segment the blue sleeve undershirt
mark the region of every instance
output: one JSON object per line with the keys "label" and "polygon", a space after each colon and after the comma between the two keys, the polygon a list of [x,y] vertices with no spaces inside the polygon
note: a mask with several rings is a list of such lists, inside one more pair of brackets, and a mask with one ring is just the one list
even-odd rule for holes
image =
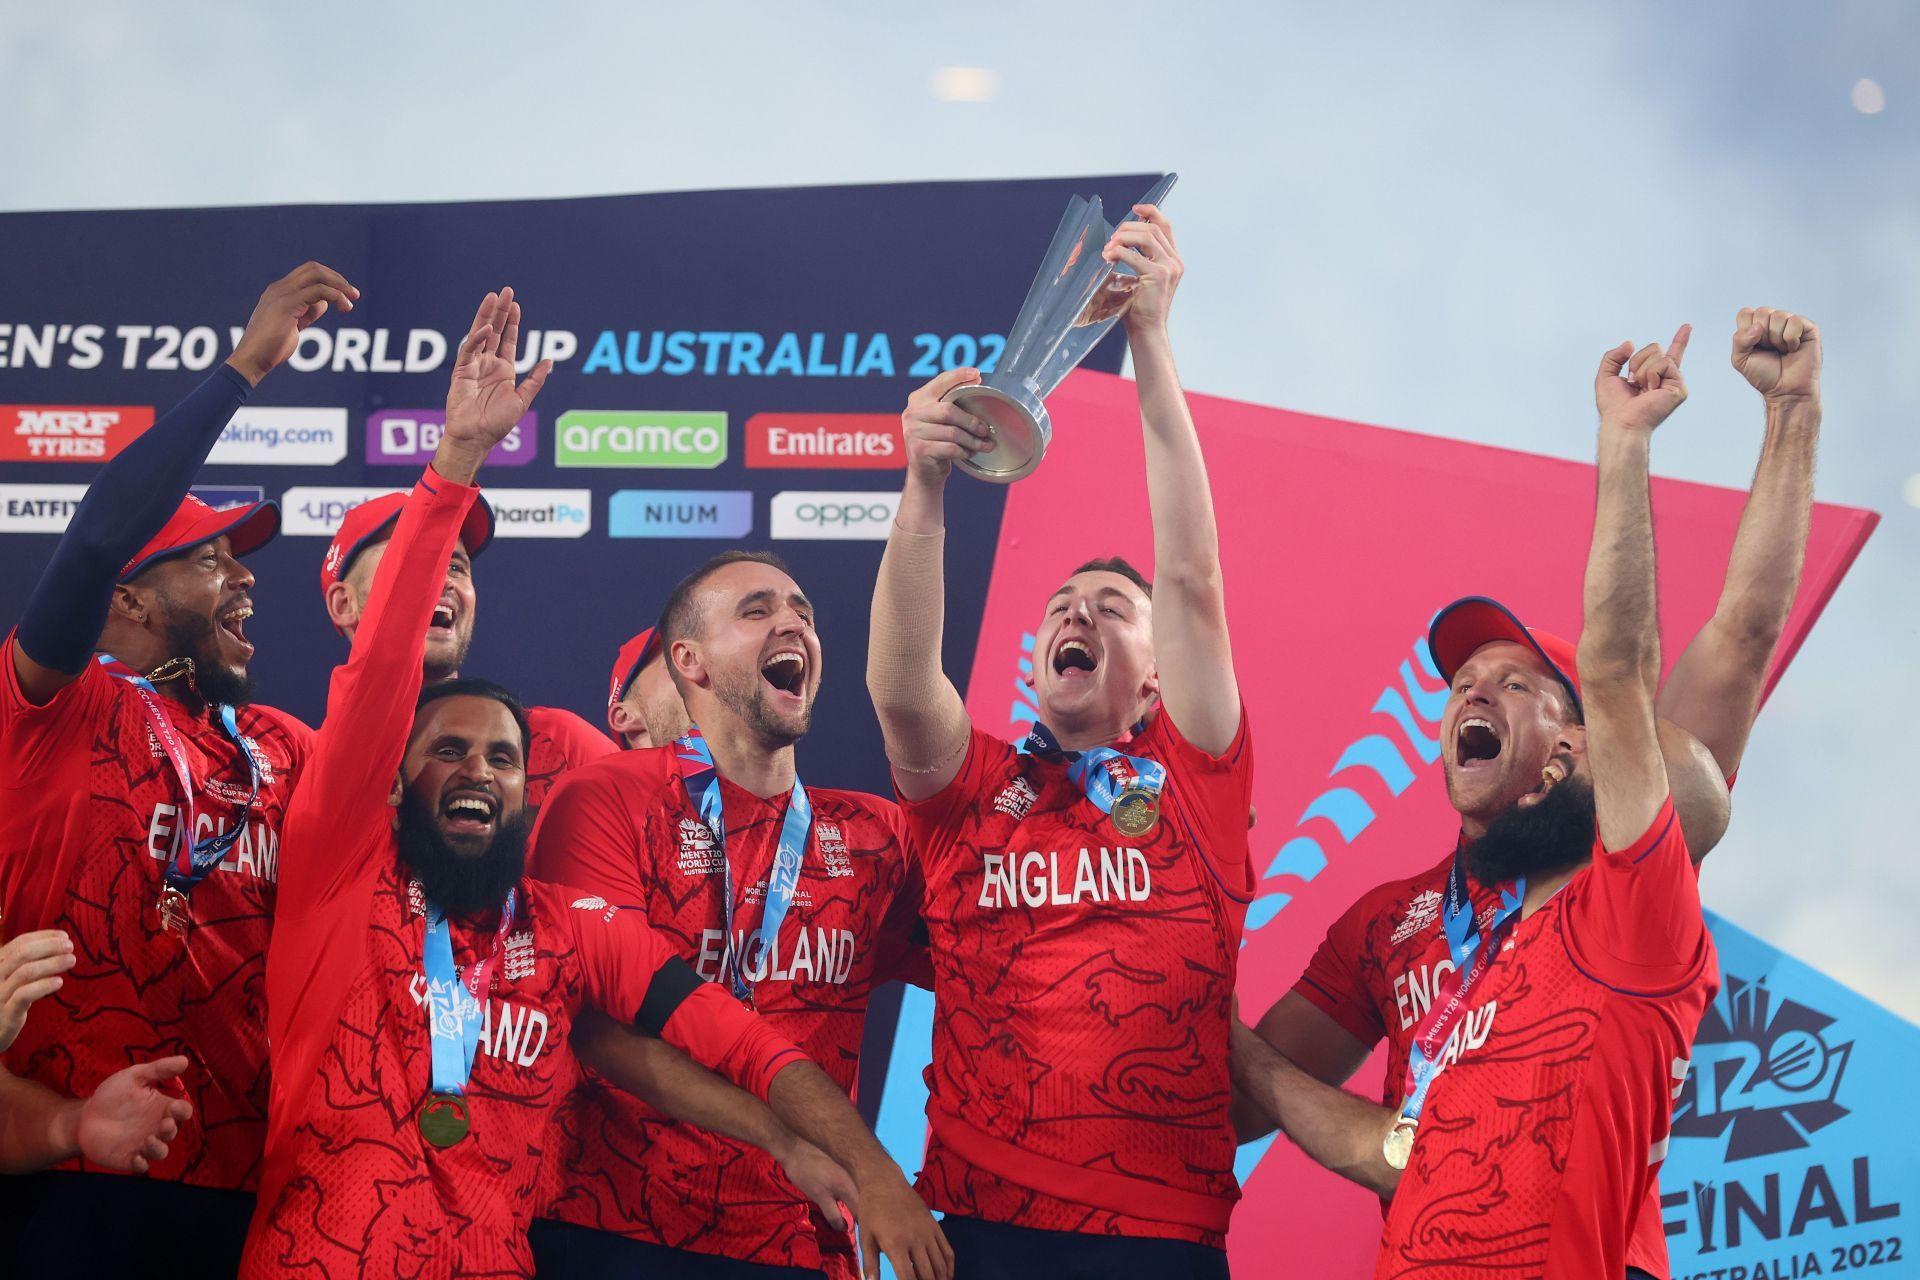
{"label": "blue sleeve undershirt", "polygon": [[250,382],[224,362],[207,379],[104,466],[78,507],[27,603],[15,640],[35,663],[72,675],[83,671],[104,626],[115,586],[124,567],[175,513],[225,426],[251,393]]}

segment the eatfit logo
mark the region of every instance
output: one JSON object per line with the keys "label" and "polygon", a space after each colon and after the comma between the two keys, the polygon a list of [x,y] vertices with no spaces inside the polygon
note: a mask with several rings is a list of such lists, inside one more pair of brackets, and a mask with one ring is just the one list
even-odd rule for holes
{"label": "eatfit logo", "polygon": [[903,469],[906,454],[901,439],[901,419],[894,414],[797,414],[757,413],[746,419],[746,465],[751,468]]}
{"label": "eatfit logo", "polygon": [[561,415],[556,426],[555,466],[564,467],[642,467],[712,469],[727,459],[727,415],[723,412],[574,411]]}
{"label": "eatfit logo", "polygon": [[116,456],[129,442],[154,424],[154,408],[146,406],[0,405],[0,461],[100,462]]}
{"label": "eatfit logo", "polygon": [[1672,1129],[1675,1138],[1713,1138],[1730,1132],[1725,1158],[1731,1162],[1809,1147],[1811,1136],[1850,1113],[1836,1099],[1854,1041],[1831,1043],[1825,1036],[1836,1019],[1789,998],[1776,1003],[1765,984],[1726,975],[1726,1009],[1718,1002],[1708,1009],[1695,1040],[1694,1068],[1678,1099]]}

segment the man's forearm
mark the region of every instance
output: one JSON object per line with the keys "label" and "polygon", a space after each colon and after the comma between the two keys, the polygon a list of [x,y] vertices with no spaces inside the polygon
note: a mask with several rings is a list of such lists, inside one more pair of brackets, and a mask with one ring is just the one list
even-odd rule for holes
{"label": "man's forearm", "polygon": [[20,1174],[44,1169],[79,1154],[79,1123],[84,1101],[65,1097],[35,1081],[23,1079],[0,1067],[0,1174]]}
{"label": "man's forearm", "polygon": [[1600,428],[1598,455],[1598,491],[1594,529],[1584,586],[1584,616],[1578,659],[1583,680],[1633,677],[1641,680],[1651,692],[1659,671],[1659,643],[1655,610],[1655,568],[1648,473],[1650,436],[1644,432],[1627,430],[1603,421]]}
{"label": "man's forearm", "polygon": [[867,1126],[845,1093],[813,1061],[797,1060],[777,1072],[768,1090],[768,1102],[778,1120],[795,1134],[825,1151],[864,1187],[872,1178],[903,1179],[903,1175]]}
{"label": "man's forearm", "polygon": [[1139,335],[1131,345],[1144,433],[1145,462],[1154,542],[1155,582],[1217,588],[1219,573],[1218,531],[1203,454],[1164,328]]}
{"label": "man's forearm", "polygon": [[1235,1025],[1231,1061],[1233,1081],[1240,1095],[1272,1117],[1295,1145],[1324,1167],[1388,1199],[1393,1195],[1401,1173],[1386,1163],[1382,1146],[1395,1121],[1394,1113],[1308,1075],[1249,1029]]}
{"label": "man's forearm", "polygon": [[1737,635],[1764,645],[1769,654],[1784,625],[1798,587],[1804,562],[1812,502],[1815,456],[1822,414],[1817,399],[1767,403],[1767,429],[1751,492],[1743,511],[1714,620],[1731,625]]}
{"label": "man's forearm", "polygon": [[968,722],[963,701],[941,668],[941,650],[944,621],[943,534],[940,522],[942,490],[909,477],[902,499],[900,517],[890,534],[875,585],[871,611],[867,681],[890,761],[922,779],[950,763],[967,742]]}
{"label": "man's forearm", "polygon": [[579,1059],[613,1084],[677,1121],[750,1144],[779,1158],[790,1148],[793,1136],[765,1103],[693,1061],[686,1053],[671,1044],[618,1023],[596,1010],[584,1008],[571,1039]]}

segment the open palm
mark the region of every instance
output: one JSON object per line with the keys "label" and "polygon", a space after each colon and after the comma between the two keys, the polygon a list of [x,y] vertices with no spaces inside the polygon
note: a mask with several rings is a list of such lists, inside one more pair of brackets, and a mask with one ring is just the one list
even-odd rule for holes
{"label": "open palm", "polygon": [[541,361],[518,387],[514,381],[521,310],[510,287],[486,295],[478,309],[468,335],[461,346],[452,375],[446,406],[445,434],[462,443],[482,445],[489,448],[503,440],[530,407],[551,369],[551,361]]}

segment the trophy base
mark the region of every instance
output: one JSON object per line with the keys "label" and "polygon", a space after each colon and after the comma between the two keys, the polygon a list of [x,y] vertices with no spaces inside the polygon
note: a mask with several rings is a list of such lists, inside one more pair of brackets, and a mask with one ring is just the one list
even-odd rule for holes
{"label": "trophy base", "polygon": [[997,483],[1010,483],[1033,473],[1044,456],[1051,434],[1050,421],[1043,404],[1037,398],[1025,399],[983,383],[960,386],[943,398],[990,424],[996,447],[955,465],[981,479]]}

